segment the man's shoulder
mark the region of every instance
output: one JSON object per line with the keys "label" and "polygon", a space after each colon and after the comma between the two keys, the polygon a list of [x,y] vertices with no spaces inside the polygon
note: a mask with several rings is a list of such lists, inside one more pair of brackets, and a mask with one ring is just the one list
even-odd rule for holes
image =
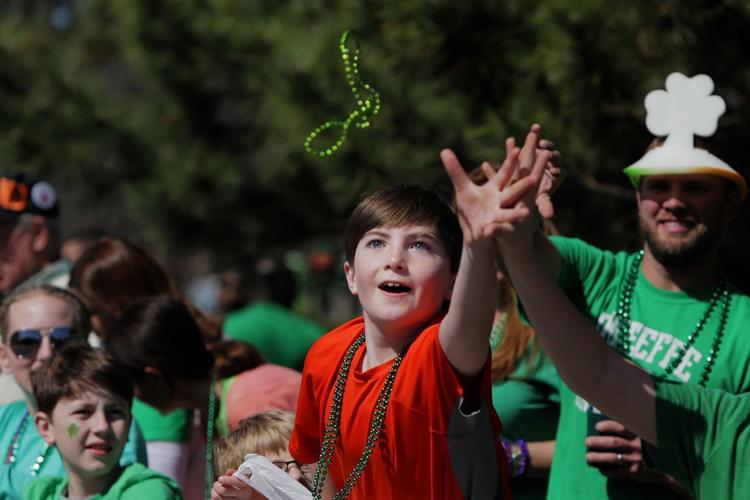
{"label": "man's shoulder", "polygon": [[67,288],[69,281],[71,268],[71,264],[63,258],[54,262],[48,264],[23,282],[18,287],[46,284],[56,286],[62,288]]}

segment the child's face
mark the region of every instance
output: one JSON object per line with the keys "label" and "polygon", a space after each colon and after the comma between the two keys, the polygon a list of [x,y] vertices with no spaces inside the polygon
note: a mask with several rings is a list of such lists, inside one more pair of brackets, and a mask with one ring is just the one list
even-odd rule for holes
{"label": "child's face", "polygon": [[285,471],[294,479],[310,490],[314,473],[314,468],[309,465],[301,465],[295,461],[288,451],[284,450],[279,450],[275,452],[267,452],[263,455],[275,465]]}
{"label": "child's face", "polygon": [[68,473],[74,473],[83,478],[99,477],[115,470],[128,437],[131,416],[128,404],[123,399],[101,392],[90,392],[72,399],[61,399],[54,408],[51,417],[39,411],[36,416],[35,423],[46,442],[57,447],[67,466]]}
{"label": "child's face", "polygon": [[358,296],[365,316],[382,330],[411,332],[422,327],[440,311],[445,300],[449,299],[455,275],[450,271],[450,261],[444,246],[438,238],[434,229],[426,226],[406,226],[393,228],[379,227],[367,232],[358,243],[353,263],[345,263],[345,271],[351,293]]}
{"label": "child's face", "polygon": [[[26,394],[31,394],[30,371],[41,366],[46,359],[53,355],[54,349],[68,338],[78,334],[66,335],[63,327],[71,327],[75,315],[72,308],[64,299],[44,294],[34,294],[23,298],[13,303],[8,310],[6,338],[0,350],[3,371],[12,373],[16,381]],[[13,345],[16,345],[19,352],[14,352]]]}

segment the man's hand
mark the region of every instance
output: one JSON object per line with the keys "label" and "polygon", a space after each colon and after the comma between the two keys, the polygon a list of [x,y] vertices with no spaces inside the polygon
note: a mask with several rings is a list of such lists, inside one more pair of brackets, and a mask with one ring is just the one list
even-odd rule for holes
{"label": "man's hand", "polygon": [[586,440],[587,453],[586,460],[589,465],[599,468],[603,475],[612,478],[623,478],[628,477],[646,479],[643,475],[646,468],[643,459],[641,438],[631,432],[618,422],[611,420],[604,420],[596,424],[596,430],[602,435],[596,436],[589,436]]}
{"label": "man's hand", "polygon": [[[550,152],[550,157],[545,167],[544,172],[536,198],[536,203],[537,209],[541,217],[546,220],[551,220],[554,215],[554,207],[551,200],[551,196],[561,184],[565,177],[565,173],[560,164],[561,155],[553,142],[545,139],[540,139],[537,146],[537,150],[545,150]],[[539,128],[536,132],[541,132]]]}

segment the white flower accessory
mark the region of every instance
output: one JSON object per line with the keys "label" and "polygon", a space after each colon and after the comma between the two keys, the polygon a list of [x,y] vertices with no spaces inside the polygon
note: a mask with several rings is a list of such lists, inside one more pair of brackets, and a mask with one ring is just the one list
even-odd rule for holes
{"label": "white flower accessory", "polygon": [[738,187],[741,199],[746,198],[748,190],[744,178],[730,166],[704,149],[694,148],[693,135],[708,137],[716,132],[719,117],[725,112],[726,106],[721,96],[713,95],[714,85],[712,79],[706,75],[699,75],[688,77],[680,73],[672,73],[667,77],[665,85],[666,90],[655,90],[648,93],[645,99],[645,106],[647,111],[646,124],[649,131],[656,136],[666,136],[664,144],[649,151],[640,160],[624,170],[636,187],[641,175],[700,174],[717,175],[732,180]]}

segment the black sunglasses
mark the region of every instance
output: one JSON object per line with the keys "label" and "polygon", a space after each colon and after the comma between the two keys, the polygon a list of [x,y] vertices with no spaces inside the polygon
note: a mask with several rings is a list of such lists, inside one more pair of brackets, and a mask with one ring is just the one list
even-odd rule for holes
{"label": "black sunglasses", "polygon": [[44,332],[48,335],[50,343],[54,349],[58,349],[75,336],[75,331],[73,327],[64,326],[44,329],[22,329],[15,332],[10,336],[10,348],[19,360],[34,357],[37,353],[42,343]]}

